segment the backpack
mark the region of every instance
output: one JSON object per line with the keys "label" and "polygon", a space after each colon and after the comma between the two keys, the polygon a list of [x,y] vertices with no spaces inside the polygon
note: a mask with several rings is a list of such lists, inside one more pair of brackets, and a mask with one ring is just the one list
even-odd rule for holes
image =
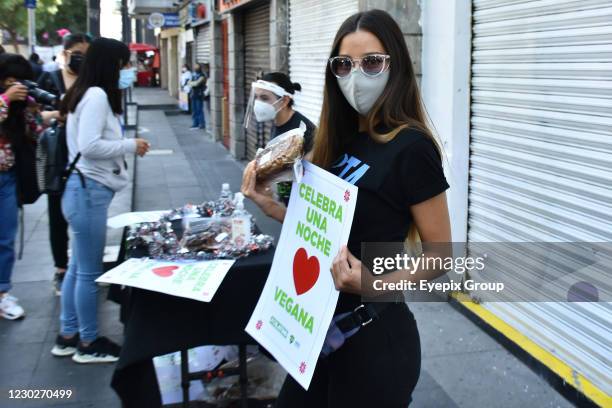
{"label": "backpack", "polygon": [[14,150],[15,156],[15,163],[17,196],[18,204],[21,208],[25,204],[32,204],[40,197],[41,193],[37,181],[36,151],[37,147],[32,143],[23,143],[19,148]]}
{"label": "backpack", "polygon": [[63,193],[66,181],[68,177],[74,169],[80,157],[79,152],[69,167],[68,164],[69,159],[66,138],[66,127],[60,124],[56,121],[41,134],[38,141],[36,156],[37,168],[38,175],[37,179],[39,190],[44,193],[51,194],[59,194]]}

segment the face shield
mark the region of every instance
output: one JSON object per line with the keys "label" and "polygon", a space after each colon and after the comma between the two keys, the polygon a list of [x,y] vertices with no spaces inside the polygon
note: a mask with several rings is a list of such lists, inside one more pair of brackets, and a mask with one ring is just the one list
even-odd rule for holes
{"label": "face shield", "polygon": [[267,81],[259,80],[252,83],[252,87],[245,114],[244,123],[244,128],[248,128],[253,115],[258,122],[263,122],[273,120],[280,109],[279,105],[284,96],[293,97],[293,95],[285,90],[277,84]]}

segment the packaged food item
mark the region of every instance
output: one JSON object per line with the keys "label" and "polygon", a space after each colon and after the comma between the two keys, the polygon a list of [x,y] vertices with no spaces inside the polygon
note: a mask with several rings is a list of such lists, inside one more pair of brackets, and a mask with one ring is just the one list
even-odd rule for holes
{"label": "packaged food item", "polygon": [[214,216],[230,216],[234,210],[234,206],[233,195],[230,189],[229,183],[222,183],[222,189],[220,195],[218,199],[215,203]]}
{"label": "packaged food item", "polygon": [[244,196],[238,192],[234,201],[228,184],[224,183],[219,199],[196,205],[189,204],[163,214],[157,222],[141,223],[131,229],[127,237],[127,248],[132,256],[147,256],[155,259],[172,260],[186,260],[237,259],[270,248],[273,242],[273,237],[264,234],[255,235],[255,223],[253,217],[244,207]]}
{"label": "packaged food item", "polygon": [[223,242],[231,239],[231,220],[227,217],[214,217],[212,218],[190,219],[188,226],[184,232],[181,242],[181,246],[186,249],[193,252],[202,251],[211,251],[220,248]]}
{"label": "packaged food item", "polygon": [[303,155],[304,139],[304,130],[301,128],[296,128],[277,136],[268,143],[265,148],[258,151],[255,158],[256,162],[256,172],[258,181],[270,182],[289,181],[293,181],[292,168],[296,161],[301,160]]}

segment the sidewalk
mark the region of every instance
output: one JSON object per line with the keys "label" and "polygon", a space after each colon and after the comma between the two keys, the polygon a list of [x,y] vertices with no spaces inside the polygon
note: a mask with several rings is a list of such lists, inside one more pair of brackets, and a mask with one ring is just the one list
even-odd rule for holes
{"label": "sidewalk", "polygon": [[[18,261],[13,275],[15,284],[13,294],[19,297],[28,314],[24,320],[16,322],[0,320],[0,407],[120,407],[120,402],[109,386],[114,365],[80,366],[67,359],[56,359],[49,353],[58,328],[59,299],[53,296],[51,288],[53,266],[47,235],[46,197],[42,197],[36,204],[26,207],[25,243],[24,260]],[[411,303],[411,307],[419,325],[423,355],[421,375],[411,407],[567,407],[572,406],[542,379],[447,303]],[[218,197],[223,182],[229,182],[233,192],[238,191],[244,164],[234,160],[222,145],[210,142],[204,132],[189,130],[190,118],[186,115],[163,111],[172,103],[165,90],[137,89],[134,94],[137,102],[145,101],[149,106],[140,112],[139,135],[152,143],[152,153],[136,161],[134,210],[170,209],[190,202],[197,203]],[[30,400],[26,401],[6,400],[8,389],[34,389],[73,389],[73,397],[67,401]],[[121,343],[122,326],[118,321],[118,306],[105,300],[105,290],[100,293],[100,332]],[[267,218],[249,202],[246,208],[252,212],[263,232],[279,238],[280,224]],[[114,199],[110,214],[130,211],[132,193],[129,187]],[[118,243],[118,231],[109,231],[109,245]]]}
{"label": "sidewalk", "polygon": [[[120,406],[120,401],[109,386],[114,365],[99,365],[89,366],[76,364],[69,358],[55,358],[50,353],[59,329],[60,298],[55,296],[52,290],[52,278],[55,270],[50,248],[47,209],[47,198],[44,194],[33,204],[25,207],[24,218],[24,250],[22,259],[16,261],[12,277],[13,287],[11,293],[19,299],[26,312],[26,317],[18,321],[0,320],[0,407],[96,407],[104,408]],[[99,327],[100,333],[120,343],[123,328],[118,320],[119,306],[106,300],[106,288],[99,292]],[[65,400],[8,400],[9,389],[42,389],[73,390],[72,398]],[[132,182],[125,189],[115,195],[108,212],[111,216],[132,210]],[[108,230],[106,257],[112,258],[115,254],[121,238],[121,230]],[[133,160],[128,160],[129,172],[133,171]],[[127,137],[134,137],[132,132]]]}

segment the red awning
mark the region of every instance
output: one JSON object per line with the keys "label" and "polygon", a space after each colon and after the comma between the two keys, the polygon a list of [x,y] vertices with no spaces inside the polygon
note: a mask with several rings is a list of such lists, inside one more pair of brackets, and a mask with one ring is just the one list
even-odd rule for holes
{"label": "red awning", "polygon": [[153,51],[157,51],[157,47],[148,44],[140,43],[130,43],[128,48],[132,51],[140,52]]}

